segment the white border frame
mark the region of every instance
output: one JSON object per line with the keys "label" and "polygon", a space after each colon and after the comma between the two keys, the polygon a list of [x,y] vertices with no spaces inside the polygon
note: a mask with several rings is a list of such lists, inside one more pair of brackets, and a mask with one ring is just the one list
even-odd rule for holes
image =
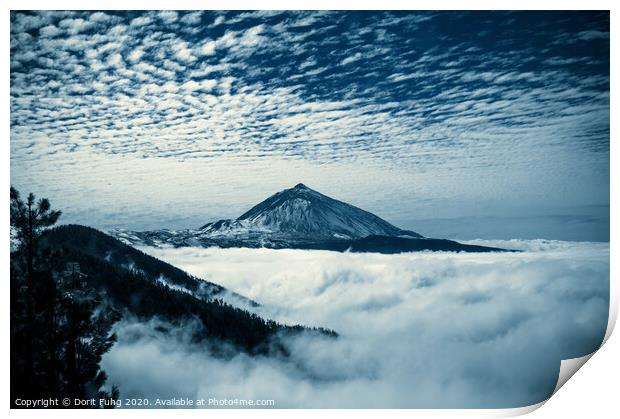
{"label": "white border frame", "polygon": [[[413,1],[393,0],[372,1],[364,0],[321,0],[292,2],[280,0],[246,1],[234,0],[214,3],[185,0],[129,0],[109,0],[98,4],[69,0],[48,1],[36,0],[9,0],[3,2],[4,13],[0,22],[4,36],[2,40],[3,60],[1,94],[4,99],[2,109],[2,122],[6,138],[0,144],[3,163],[0,167],[0,174],[5,191],[10,184],[10,69],[9,62],[10,40],[8,34],[10,30],[10,10],[212,10],[321,10],[461,10],[465,9],[482,10],[610,10],[611,17],[610,50],[610,88],[611,92],[610,113],[611,132],[610,147],[610,213],[618,209],[618,193],[614,193],[614,187],[618,188],[617,149],[613,140],[617,130],[618,112],[617,87],[614,76],[618,69],[618,54],[612,47],[618,45],[617,20],[614,2],[598,0],[583,1],[567,0],[561,2],[544,0],[472,0],[465,2],[454,0]],[[615,392],[619,367],[620,342],[616,338],[605,344],[594,358],[600,358],[581,378],[571,381],[583,381],[574,385],[569,381],[566,388],[550,399],[549,407],[538,411],[537,417],[578,417],[594,413],[596,418],[615,417],[619,411]],[[313,418],[317,416],[366,418],[371,417],[398,417],[451,418],[456,416],[478,418],[515,416],[534,411],[544,403],[516,409],[424,409],[402,410],[387,409],[367,410],[334,409],[320,410],[252,410],[143,410],[89,411],[89,416],[112,415],[119,417],[166,417],[172,414],[176,417],[233,417],[249,415],[265,418],[283,418],[292,415],[303,418]],[[610,312],[605,341],[609,339],[617,319],[620,284],[618,266],[618,224],[615,218],[610,216],[611,235],[610,246]],[[10,366],[9,347],[9,292],[3,294],[2,329],[5,343],[1,346],[0,358],[5,372],[1,385],[3,407],[9,411]],[[0,211],[5,219],[0,228],[0,235],[5,238],[0,246],[6,291],[8,286],[9,224],[9,200],[0,200]],[[10,414],[19,417],[84,417],[85,410],[58,410],[40,411],[10,410]],[[573,374],[583,363],[573,361]]]}

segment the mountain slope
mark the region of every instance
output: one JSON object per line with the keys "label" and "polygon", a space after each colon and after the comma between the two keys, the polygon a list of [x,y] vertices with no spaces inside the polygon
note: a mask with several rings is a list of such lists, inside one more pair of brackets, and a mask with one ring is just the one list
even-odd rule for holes
{"label": "mountain slope", "polygon": [[[279,338],[290,334],[311,332],[335,336],[334,332],[322,329],[312,329],[301,326],[287,326],[268,320],[224,302],[222,298],[231,292],[220,286],[191,276],[179,269],[130,247],[111,237],[92,228],[76,225],[66,225],[47,230],[40,240],[40,248],[49,260],[53,260],[58,272],[63,272],[66,263],[79,263],[80,269],[89,287],[97,290],[104,300],[123,315],[143,321],[154,319],[164,320],[172,327],[182,327],[192,331],[194,340],[216,348],[220,342],[249,353],[270,353],[275,349],[280,351]],[[257,304],[238,295],[238,299],[244,299],[248,305]]]}
{"label": "mountain slope", "polygon": [[284,190],[273,195],[250,209],[235,220],[222,220],[204,225],[200,230],[204,233],[234,235],[238,236],[255,232],[265,235],[299,240],[340,239],[357,239],[373,235],[421,237],[418,233],[402,230],[373,214],[349,204],[333,199],[307,187],[301,183],[292,188]]}
{"label": "mountain slope", "polygon": [[227,219],[209,223],[196,230],[160,230],[140,232],[120,230],[112,230],[110,234],[131,245],[184,247],[186,246],[231,248],[229,247],[318,249],[340,251],[396,253],[427,250],[438,251],[490,252],[504,250],[495,248],[465,245],[454,241],[426,238],[415,232],[401,229],[369,212],[322,194],[300,183],[294,187],[277,193],[256,205],[236,219]]}
{"label": "mountain slope", "polygon": [[224,287],[189,275],[181,270],[142,252],[108,235],[93,228],[79,225],[64,225],[46,231],[41,240],[41,245],[55,249],[62,249],[72,254],[79,253],[107,262],[114,266],[131,271],[138,271],[151,278],[166,278],[166,282],[178,289],[183,289],[204,299],[215,298],[221,298],[227,291]]}
{"label": "mountain slope", "polygon": [[375,235],[359,239],[351,240],[334,240],[304,244],[300,244],[297,248],[302,249],[329,250],[342,252],[363,253],[367,252],[389,254],[393,254],[406,252],[431,251],[470,252],[474,253],[495,252],[501,252],[512,251],[505,249],[474,245],[467,245],[455,241],[444,239],[435,239],[431,238],[413,239],[402,237],[379,236]]}

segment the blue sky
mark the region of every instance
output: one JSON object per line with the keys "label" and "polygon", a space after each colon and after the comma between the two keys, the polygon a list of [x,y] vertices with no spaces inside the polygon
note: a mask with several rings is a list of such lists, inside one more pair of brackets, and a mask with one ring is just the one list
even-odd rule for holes
{"label": "blue sky", "polygon": [[120,227],[139,229],[196,227],[214,219],[235,217],[272,193],[301,182],[324,193],[367,209],[399,226],[430,235],[463,238],[539,237],[578,240],[609,240],[609,13],[601,12],[104,12],[11,13],[11,183],[19,189],[50,197],[64,211],[63,222],[77,222],[103,228]]}

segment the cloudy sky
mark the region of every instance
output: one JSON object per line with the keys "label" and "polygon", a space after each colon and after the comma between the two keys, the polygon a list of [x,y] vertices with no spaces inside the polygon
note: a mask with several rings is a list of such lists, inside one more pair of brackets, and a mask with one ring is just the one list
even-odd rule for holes
{"label": "cloudy sky", "polygon": [[235,217],[272,193],[301,182],[328,195],[372,211],[396,225],[430,235],[470,238],[499,236],[607,240],[609,217],[609,16],[607,12],[198,12],[104,12],[11,13],[11,183],[19,189],[47,196],[64,211],[64,222],[77,222],[103,228],[118,227],[140,229],[196,227],[214,219]]}

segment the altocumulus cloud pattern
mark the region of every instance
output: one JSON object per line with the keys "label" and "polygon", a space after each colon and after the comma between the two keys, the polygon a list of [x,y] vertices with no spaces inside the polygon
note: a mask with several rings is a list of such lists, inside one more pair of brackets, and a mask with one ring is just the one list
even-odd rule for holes
{"label": "altocumulus cloud pattern", "polygon": [[[511,198],[527,209],[553,206],[608,205],[609,146],[609,14],[582,12],[205,12],[73,12],[11,13],[11,157],[13,182],[67,201],[67,220],[83,221],[87,213],[91,224],[105,225],[104,215],[118,210],[117,223],[128,225],[138,217],[143,202],[128,202],[139,191],[151,205],[152,227],[170,226],[171,218],[165,202],[174,201],[182,209],[184,226],[237,213],[249,203],[291,184],[278,181],[283,172],[314,179],[315,187],[371,210],[383,210],[387,219],[408,228],[412,217],[468,215],[477,213],[476,202],[486,200],[488,208],[512,205]],[[193,185],[193,191],[221,203],[218,210],[189,200],[185,188],[196,179],[208,179],[211,187]],[[169,189],[144,177],[143,173],[165,174]],[[376,199],[364,198],[391,189],[394,195]],[[404,193],[415,199],[415,208],[402,203]],[[247,184],[258,176],[264,180],[258,189]],[[343,187],[334,186],[333,178],[341,178]],[[62,175],[51,176],[62,165]],[[103,175],[110,183],[99,182]]]}

